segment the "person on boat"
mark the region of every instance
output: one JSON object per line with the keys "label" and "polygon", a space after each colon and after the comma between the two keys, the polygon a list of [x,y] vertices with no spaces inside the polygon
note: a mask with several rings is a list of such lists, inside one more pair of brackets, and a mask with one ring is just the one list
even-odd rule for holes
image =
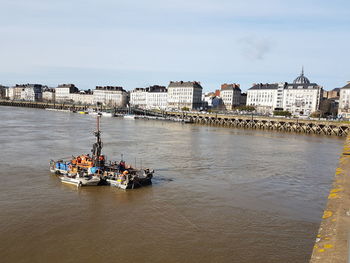
{"label": "person on boat", "polygon": [[99,163],[100,166],[104,166],[104,164],[105,160],[104,155],[100,155],[98,159]]}
{"label": "person on boat", "polygon": [[125,162],[124,161],[120,161],[119,166],[119,170],[120,172],[124,172],[125,170]]}

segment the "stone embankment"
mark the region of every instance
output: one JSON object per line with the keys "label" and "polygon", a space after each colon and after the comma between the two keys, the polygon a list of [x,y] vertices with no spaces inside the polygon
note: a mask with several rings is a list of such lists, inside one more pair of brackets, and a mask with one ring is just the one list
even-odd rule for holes
{"label": "stone embankment", "polygon": [[[312,120],[306,120],[290,118],[274,118],[258,116],[213,114],[175,112],[157,111],[145,110],[134,108],[113,108],[109,109],[105,109],[116,113],[123,114],[130,113],[138,115],[175,119],[185,123],[195,123],[207,125],[213,125],[227,127],[250,129],[254,129],[271,130],[283,132],[290,132],[322,135],[347,136],[350,132],[350,123],[348,122]],[[0,105],[9,106],[40,108],[47,108],[73,110],[78,111],[87,110],[87,106],[82,105],[59,103],[31,102],[17,101],[0,100]]]}
{"label": "stone embankment", "polygon": [[87,107],[83,105],[77,105],[66,103],[59,103],[43,102],[39,102],[21,101],[20,101],[0,100],[0,105],[3,106],[11,106],[20,107],[39,108],[44,109],[49,108],[53,109],[76,110],[85,110]]}
{"label": "stone embankment", "polygon": [[350,136],[348,136],[345,143],[342,154],[340,158],[338,167],[336,170],[333,184],[328,196],[328,202],[323,214],[322,219],[311,257],[310,263],[341,263],[350,262],[349,254],[350,252],[349,248],[350,234]]}
{"label": "stone embankment", "polygon": [[169,115],[181,117],[195,123],[211,125],[217,125],[229,127],[242,128],[255,129],[272,130],[286,132],[290,132],[325,135],[346,136],[349,134],[349,122],[329,121],[313,120],[309,120],[290,118],[274,118],[258,116],[236,115],[212,114],[190,113],[178,113],[174,112],[172,113],[166,113]]}

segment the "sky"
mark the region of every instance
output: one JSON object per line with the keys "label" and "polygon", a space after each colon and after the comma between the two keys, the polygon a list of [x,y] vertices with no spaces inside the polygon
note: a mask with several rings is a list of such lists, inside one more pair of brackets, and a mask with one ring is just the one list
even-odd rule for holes
{"label": "sky", "polygon": [[242,90],[246,90],[256,83],[292,82],[300,73],[303,65],[306,77],[328,90],[346,85],[350,78],[348,65],[350,60],[350,0],[344,0],[191,0],[146,0],[140,1],[96,0],[0,0],[1,13],[0,22],[0,84],[7,85],[26,83],[39,83],[54,87],[63,83],[73,83],[80,89],[92,89],[96,86],[107,85],[123,86],[126,90],[158,84],[167,86],[170,81],[200,81],[205,91],[213,91],[220,88],[221,83],[239,83]]}

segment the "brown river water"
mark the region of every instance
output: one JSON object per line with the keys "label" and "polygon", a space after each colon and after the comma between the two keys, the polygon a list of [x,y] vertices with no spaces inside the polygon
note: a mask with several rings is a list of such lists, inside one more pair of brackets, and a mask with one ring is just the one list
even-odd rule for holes
{"label": "brown river water", "polygon": [[308,262],[344,139],[340,138],[214,127],[156,121],[130,120],[102,117],[102,139],[104,143],[103,151],[109,159],[119,160],[122,153],[127,162],[155,169],[155,176],[152,186],[126,191],[106,186],[78,188],[61,184],[57,178],[49,173],[49,160],[62,158],[89,152],[94,139],[95,120],[92,116],[69,113],[10,107],[0,107],[0,262],[243,262],[271,263],[276,262]]}

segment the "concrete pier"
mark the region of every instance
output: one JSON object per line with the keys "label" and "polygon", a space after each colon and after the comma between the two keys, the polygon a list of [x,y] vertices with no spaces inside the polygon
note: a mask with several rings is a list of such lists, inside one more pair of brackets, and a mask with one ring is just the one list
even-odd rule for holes
{"label": "concrete pier", "polygon": [[310,263],[346,263],[350,262],[349,254],[350,238],[350,136],[348,136],[345,143],[342,154],[340,158],[338,167],[336,171],[333,184],[328,196],[328,202],[323,214],[322,220],[315,243]]}
{"label": "concrete pier", "polygon": [[182,118],[198,124],[215,125],[238,128],[272,130],[286,132],[304,133],[311,134],[325,135],[346,136],[350,134],[349,130],[350,126],[348,122],[315,120],[311,120],[288,118],[275,118],[263,116],[232,115],[216,114],[189,113],[167,112],[167,115]]}
{"label": "concrete pier", "polygon": [[[350,122],[336,121],[310,120],[289,118],[275,118],[263,116],[235,115],[195,113],[187,112],[173,112],[149,110],[134,108],[114,108],[106,109],[104,110],[111,110],[116,113],[122,114],[126,114],[130,113],[138,115],[177,119],[187,123],[194,123],[208,125],[227,127],[249,129],[255,129],[270,130],[284,132],[288,132],[312,134],[322,135],[347,136],[350,132]],[[46,109],[45,108],[63,109],[79,111],[85,110],[88,108],[95,108],[95,106],[90,106],[61,103],[33,102],[0,100],[0,105],[7,106],[29,107]]]}

